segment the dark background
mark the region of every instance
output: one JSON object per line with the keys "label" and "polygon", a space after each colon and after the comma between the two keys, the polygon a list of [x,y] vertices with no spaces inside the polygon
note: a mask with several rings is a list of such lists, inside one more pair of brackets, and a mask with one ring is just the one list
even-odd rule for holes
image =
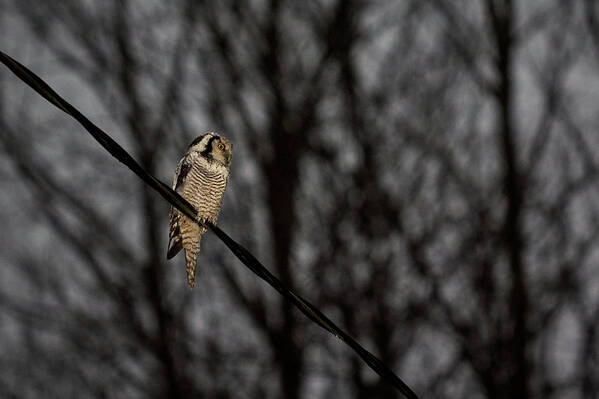
{"label": "dark background", "polygon": [[[0,0],[0,41],[1,49],[26,64],[116,139],[149,171],[170,184],[177,161],[190,141],[205,130],[219,131],[234,142],[233,165],[219,226],[245,245],[287,284],[311,300],[427,398],[597,398],[599,394],[599,196],[597,191],[599,135],[599,5],[594,1],[425,0],[201,1],[66,1]],[[20,398],[110,397],[301,398],[383,398],[398,397],[344,345],[305,319],[239,263],[210,232],[203,239],[196,290],[187,289],[182,256],[166,263],[168,204],[104,151],[82,129],[2,68],[0,83],[0,396]]]}

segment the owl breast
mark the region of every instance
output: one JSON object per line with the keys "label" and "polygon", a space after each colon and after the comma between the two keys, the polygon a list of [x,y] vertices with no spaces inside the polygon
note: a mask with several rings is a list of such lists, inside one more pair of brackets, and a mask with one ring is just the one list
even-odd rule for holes
{"label": "owl breast", "polygon": [[215,224],[222,204],[223,195],[227,184],[228,170],[223,166],[219,167],[217,166],[207,165],[207,161],[201,161],[193,164],[193,165],[187,176],[186,182],[183,195],[198,211],[198,217]]}

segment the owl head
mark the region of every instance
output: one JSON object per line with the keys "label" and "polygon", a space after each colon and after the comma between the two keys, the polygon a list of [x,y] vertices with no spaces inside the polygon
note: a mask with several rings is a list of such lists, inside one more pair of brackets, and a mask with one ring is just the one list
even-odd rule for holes
{"label": "owl head", "polygon": [[227,167],[229,166],[232,155],[232,144],[228,139],[213,132],[208,132],[194,139],[188,148],[188,153],[196,152],[203,157],[211,161],[220,163]]}

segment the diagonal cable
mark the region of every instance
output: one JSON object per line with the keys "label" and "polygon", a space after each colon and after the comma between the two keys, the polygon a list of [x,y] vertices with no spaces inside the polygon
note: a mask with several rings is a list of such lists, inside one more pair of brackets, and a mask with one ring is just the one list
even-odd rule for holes
{"label": "diagonal cable", "polygon": [[[347,344],[364,360],[366,364],[387,382],[398,390],[407,398],[418,399],[417,395],[392,370],[340,328],[314,306],[288,288],[262,265],[249,251],[235,241],[213,223],[205,222],[206,226],[224,243],[243,264],[277,291],[287,300],[295,306],[308,318]],[[147,172],[115,141],[87,118],[73,106],[57,94],[49,85],[23,65],[0,50],[0,60],[20,79],[31,87],[39,94],[54,105],[71,116],[83,126],[111,155],[124,164],[172,205],[193,220],[197,220],[197,213],[193,206],[167,185]]]}

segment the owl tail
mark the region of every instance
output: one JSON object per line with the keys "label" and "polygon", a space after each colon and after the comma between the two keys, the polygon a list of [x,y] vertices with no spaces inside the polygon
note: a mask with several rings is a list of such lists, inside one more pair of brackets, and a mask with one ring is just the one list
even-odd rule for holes
{"label": "owl tail", "polygon": [[186,269],[188,285],[192,288],[194,288],[195,284],[196,261],[197,259],[197,252],[193,251],[185,251],[186,259]]}
{"label": "owl tail", "polygon": [[195,280],[196,262],[197,256],[200,251],[200,243],[202,231],[200,227],[194,223],[185,223],[181,230],[182,234],[182,245],[185,251],[186,265],[186,269],[188,285],[193,288],[195,284]]}

